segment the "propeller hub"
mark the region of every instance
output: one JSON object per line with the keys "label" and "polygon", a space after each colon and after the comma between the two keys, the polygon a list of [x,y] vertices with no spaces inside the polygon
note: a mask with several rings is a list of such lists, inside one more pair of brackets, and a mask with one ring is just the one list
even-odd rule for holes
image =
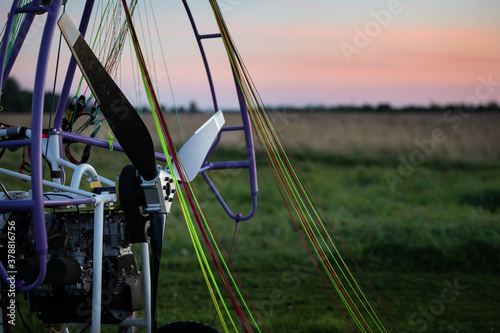
{"label": "propeller hub", "polygon": [[143,208],[143,212],[146,214],[155,213],[169,214],[174,195],[176,191],[176,186],[173,177],[169,173],[164,170],[159,170],[157,177],[152,180],[146,180],[142,179],[141,187],[143,188],[146,200],[146,204]]}

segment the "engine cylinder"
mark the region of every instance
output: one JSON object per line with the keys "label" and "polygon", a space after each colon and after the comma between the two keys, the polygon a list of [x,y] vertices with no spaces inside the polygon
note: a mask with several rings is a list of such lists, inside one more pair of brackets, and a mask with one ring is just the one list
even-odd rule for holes
{"label": "engine cylinder", "polygon": [[47,266],[47,270],[46,281],[54,284],[65,285],[69,285],[74,284],[80,281],[82,274],[82,268],[79,263],[79,262],[71,258],[53,258],[48,262]]}

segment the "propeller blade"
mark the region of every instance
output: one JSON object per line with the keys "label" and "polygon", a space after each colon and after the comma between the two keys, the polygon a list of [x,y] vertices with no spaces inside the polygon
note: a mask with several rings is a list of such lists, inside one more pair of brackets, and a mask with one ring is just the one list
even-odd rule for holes
{"label": "propeller blade", "polygon": [[124,151],[132,163],[137,169],[139,174],[146,180],[151,180],[155,178],[158,172],[155,159],[154,145],[148,130],[144,123],[131,104],[100,62],[79,32],[67,14],[66,13],[61,16],[58,24],[68,45],[80,68],[103,113],[107,120],[110,127]]}
{"label": "propeller blade", "polygon": [[[205,160],[213,142],[217,136],[225,122],[225,121],[222,111],[219,110],[198,129],[178,150],[178,157],[181,163],[180,164],[185,172],[186,180],[189,182],[193,180],[199,172],[200,168]],[[174,171],[177,179],[180,179],[180,174],[175,165],[174,166]]]}

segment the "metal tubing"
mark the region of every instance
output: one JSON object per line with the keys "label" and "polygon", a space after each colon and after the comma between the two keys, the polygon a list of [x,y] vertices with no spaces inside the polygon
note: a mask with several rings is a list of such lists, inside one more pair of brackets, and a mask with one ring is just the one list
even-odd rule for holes
{"label": "metal tubing", "polygon": [[[5,70],[4,66],[6,58],[8,45],[9,45],[9,40],[11,33],[14,19],[16,15],[9,15],[6,25],[2,42],[2,46],[0,52],[0,83],[2,83],[1,90],[3,90],[3,86]],[[13,0],[11,8],[11,13],[15,12],[15,10],[18,6],[20,0]]]}
{"label": "metal tubing", "polygon": [[50,53],[50,49],[59,11],[61,7],[61,0],[53,0],[48,7],[47,17],[42,37],[35,78],[32,106],[32,133],[31,156],[32,168],[31,172],[33,180],[32,185],[32,199],[34,203],[33,214],[33,221],[35,233],[36,247],[39,257],[39,266],[40,268],[38,277],[34,283],[28,286],[21,286],[20,292],[27,292],[39,286],[45,278],[46,270],[47,238],[45,226],[45,218],[42,179],[43,181],[42,162],[42,131],[43,111],[46,75]]}
{"label": "metal tubing", "polygon": [[31,145],[32,141],[33,140],[26,139],[24,140],[14,140],[4,141],[0,141],[0,148],[6,147],[7,148],[15,148],[20,147],[27,146]]}
{"label": "metal tubing", "polygon": [[[61,91],[60,98],[58,103],[54,120],[54,126],[57,131],[61,131],[61,125],[70,91],[74,76],[77,64],[75,59],[72,55],[68,68],[65,80]],[[88,25],[94,4],[94,0],[87,0],[82,16],[80,23],[79,30],[82,36],[85,36]]]}
{"label": "metal tubing", "polygon": [[143,275],[142,282],[143,280],[144,302],[144,309],[146,324],[146,332],[151,332],[152,326],[152,310],[151,303],[152,299],[151,292],[151,274],[149,258],[149,252],[148,243],[140,243],[141,261]]}
{"label": "metal tubing", "polygon": [[252,196],[252,209],[248,215],[244,216],[241,214],[234,214],[228,206],[225,201],[222,197],[213,183],[205,172],[200,172],[217,199],[228,216],[236,221],[246,221],[250,219],[255,214],[257,207],[257,196],[255,195]]}
{"label": "metal tubing", "polygon": [[29,211],[33,209],[33,201],[31,200],[3,200],[0,204],[0,210],[1,212],[12,211]]}
{"label": "metal tubing", "polygon": [[[104,140],[89,137],[73,133],[67,132],[62,132],[62,137],[73,141],[92,145],[100,148],[109,149],[109,142]],[[122,147],[117,143],[112,143],[113,151],[123,152]],[[155,153],[156,160],[162,161],[166,161],[165,155],[160,153]]]}
{"label": "metal tubing", "polygon": [[211,92],[214,108],[214,112],[217,112],[219,109],[212,77],[205,51],[203,45],[201,41],[203,38],[199,33],[190,9],[188,5],[186,0],[182,0],[183,3],[190,21],[194,33],[199,47],[202,58],[204,63]]}
{"label": "metal tubing", "polygon": [[92,310],[92,323],[90,332],[95,333],[100,332],[101,320],[101,300],[102,284],[103,240],[104,214],[104,202],[99,198],[96,203],[94,213],[94,228],[93,261]]}
{"label": "metal tubing", "polygon": [[221,130],[221,132],[230,131],[235,131],[244,130],[244,127],[242,126],[233,126],[231,127],[223,127]]}
{"label": "metal tubing", "polygon": [[[59,157],[55,159],[58,163],[70,168],[74,170],[78,170],[80,166],[78,166]],[[110,186],[115,186],[116,184],[115,182],[111,180],[97,174],[95,170],[93,172],[99,181],[106,184]],[[73,174],[73,178],[75,178],[75,174]],[[93,169],[92,165],[90,167]],[[92,176],[92,173],[91,175],[88,176]],[[81,179],[81,175],[80,178],[78,179]],[[89,164],[84,164],[87,165]],[[79,187],[74,187],[77,188]]]}
{"label": "metal tubing", "polygon": [[220,33],[216,33],[214,34],[209,34],[199,35],[199,38],[202,39],[221,38],[221,34]]}
{"label": "metal tubing", "polygon": [[90,198],[88,199],[81,199],[61,200],[45,200],[44,202],[44,206],[47,207],[57,206],[72,205],[91,204],[93,204],[95,200]]}
{"label": "metal tubing", "polygon": [[[36,14],[34,13],[30,13],[26,15],[26,16],[22,24],[17,37],[12,47],[12,50],[5,66],[3,77],[1,83],[1,87],[4,87],[6,80],[9,75],[12,68],[25,40],[33,21]],[[32,2],[32,6],[39,6],[42,0],[37,0]]]}
{"label": "metal tubing", "polygon": [[35,6],[31,5],[33,6],[17,8],[15,11],[16,14],[26,13],[35,14],[39,14],[47,12],[49,12],[49,10],[48,6]]}
{"label": "metal tubing", "polygon": [[228,162],[212,162],[207,164],[206,167],[202,168],[201,171],[214,170],[235,169],[248,169],[249,167],[249,162],[247,161],[232,161]]}
{"label": "metal tubing", "polygon": [[98,178],[97,172],[95,170],[91,165],[87,164],[81,164],[74,169],[74,171],[71,182],[70,187],[75,189],[79,189],[80,183],[84,174],[88,177],[92,178],[92,181],[96,181]]}
{"label": "metal tubing", "polygon": [[[233,214],[209,178],[204,171],[215,167],[221,169],[227,169],[232,168],[227,164],[222,163],[216,164],[212,163],[204,165],[200,171],[219,202],[230,217],[238,221],[247,220],[253,216],[257,208],[257,197],[258,191],[257,176],[255,160],[255,155],[252,132],[248,111],[241,89],[238,83],[237,75],[232,67],[233,77],[238,98],[243,126],[223,128],[221,132],[226,131],[243,130],[245,137],[247,157],[247,162],[237,162],[234,164],[236,168],[242,168],[244,167],[249,169],[250,190],[252,197],[252,210],[249,215],[241,218],[241,214]],[[202,42],[202,39],[222,37],[221,33],[217,34],[212,34],[200,35],[189,7],[186,0],[182,0],[187,13],[194,33],[196,37],[199,48],[205,67],[213,99],[215,111],[218,111],[217,101],[211,73]],[[220,140],[221,134],[220,132],[207,156],[210,156]]]}
{"label": "metal tubing", "polygon": [[[87,144],[98,147],[108,149],[109,151],[110,147],[109,142],[105,140],[93,138],[90,137],[68,132],[62,132],[62,138],[68,139],[72,141]],[[118,151],[123,152],[123,150],[121,146],[117,143],[112,143],[113,152],[114,150]]]}
{"label": "metal tubing", "polygon": [[[86,197],[93,197],[96,195],[93,193],[73,188],[61,184],[45,180],[42,180],[42,185],[49,186],[53,188],[72,193]],[[22,179],[22,180],[34,182],[34,178],[27,175],[22,174],[15,172],[6,169],[0,168],[0,174],[5,174],[12,177]],[[15,200],[10,200],[5,202],[7,203],[0,202],[0,209],[5,209],[1,207],[4,207],[8,210],[9,204],[15,202]],[[43,204],[43,196],[41,201]],[[44,230],[43,230],[45,235],[45,228]]]}
{"label": "metal tubing", "polygon": [[117,325],[120,327],[145,327],[147,324],[147,322],[145,318],[128,318],[124,320],[124,321]]}
{"label": "metal tubing", "polygon": [[239,102],[240,106],[240,111],[244,129],[246,146],[247,154],[248,161],[250,166],[249,168],[250,180],[251,192],[253,197],[256,197],[258,192],[257,176],[253,138],[250,121],[246,104],[240,86],[238,85],[238,81],[233,68],[233,75],[237,92]]}

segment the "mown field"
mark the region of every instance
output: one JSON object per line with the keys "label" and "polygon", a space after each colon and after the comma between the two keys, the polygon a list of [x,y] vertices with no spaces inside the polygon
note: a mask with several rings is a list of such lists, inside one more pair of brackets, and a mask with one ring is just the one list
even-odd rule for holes
{"label": "mown field", "polygon": [[[403,329],[408,332],[495,332],[500,330],[498,277],[500,267],[500,114],[294,114],[273,112],[275,125],[320,204],[352,255]],[[263,156],[258,152],[259,207],[254,219],[239,224],[231,261],[269,332],[349,332],[317,274],[302,266],[307,254],[283,204]],[[215,313],[178,207],[174,207],[168,219],[164,246],[161,285],[159,293],[159,317],[161,323],[179,320],[192,320],[212,323]],[[246,174],[242,171],[229,174],[212,171],[211,176],[233,209],[245,213],[250,209]],[[201,179],[197,179],[196,188],[204,209],[223,246],[229,250],[235,226],[207,191]],[[120,155],[95,148],[91,162],[99,172],[113,179],[127,160]],[[223,140],[213,159],[235,159],[241,156],[240,137],[234,136]],[[182,115],[185,137],[206,119],[206,114]],[[19,168],[19,152],[7,152],[0,162],[3,167]],[[0,178],[10,191],[27,184],[9,181],[1,174]],[[18,123],[18,116],[0,115],[0,122]],[[237,115],[227,114],[228,124],[236,123]],[[290,274],[298,279],[296,284],[285,283]],[[176,141],[181,141],[179,131],[171,126]],[[174,124],[178,121],[169,114],[168,122]],[[217,320],[214,326],[222,330]]]}

